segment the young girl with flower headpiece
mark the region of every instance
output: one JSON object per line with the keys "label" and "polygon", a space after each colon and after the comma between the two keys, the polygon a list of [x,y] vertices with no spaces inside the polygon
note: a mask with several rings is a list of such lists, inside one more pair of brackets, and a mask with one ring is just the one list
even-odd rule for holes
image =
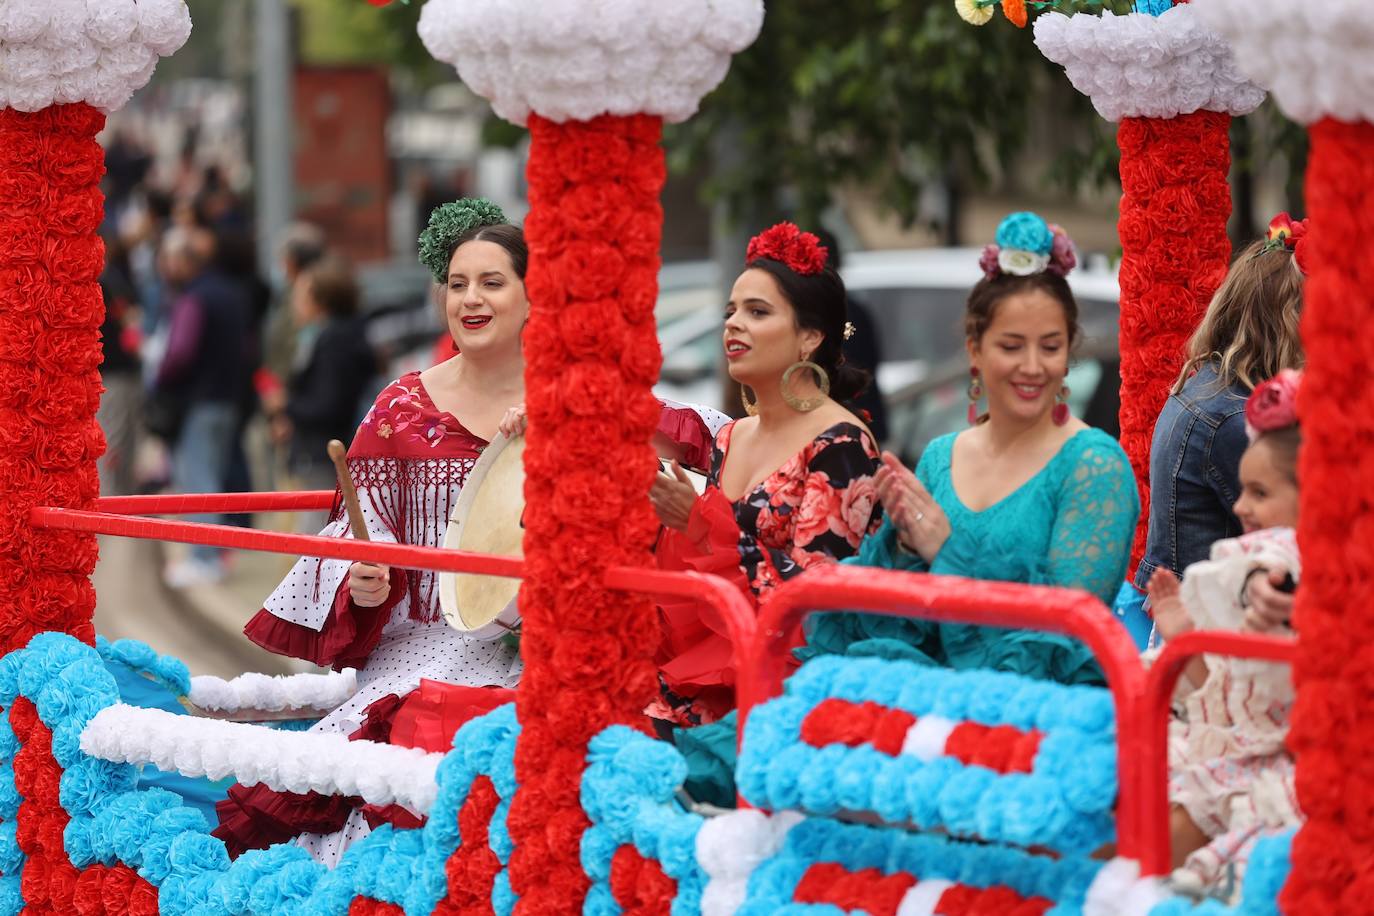
{"label": "young girl with flower headpiece", "polygon": [[[1114,438],[1071,416],[1065,403],[1070,354],[1079,334],[1076,302],[1065,278],[1076,262],[1068,236],[1033,213],[1007,216],[981,258],[985,276],[969,294],[965,322],[970,371],[969,429],[931,442],[914,473],[887,453],[875,482],[886,516],[882,529],[865,541],[851,563],[972,578],[1082,588],[1109,603],[1123,577],[1140,505],[1126,456]],[[1086,646],[1059,634],[846,613],[811,618],[807,653],[874,654],[954,667],[1007,671],[1065,683],[1102,683],[1103,675]]]}
{"label": "young girl with flower headpiece", "polygon": [[[1173,847],[1179,881],[1206,887],[1224,884],[1227,865],[1243,868],[1253,841],[1263,832],[1300,823],[1294,779],[1294,762],[1284,745],[1294,693],[1287,665],[1207,655],[1190,663],[1181,680],[1176,704],[1180,715],[1170,723],[1169,744]],[[1292,589],[1301,575],[1295,528],[1298,520],[1297,455],[1301,440],[1295,404],[1301,373],[1287,370],[1258,386],[1246,402],[1245,417],[1250,443],[1239,462],[1240,496],[1233,507],[1245,533],[1213,543],[1209,559],[1188,566],[1181,586],[1169,568],[1157,568],[1148,585],[1158,631],[1167,640],[1196,628],[1291,633],[1287,626],[1273,627],[1248,604],[1246,585],[1257,576],[1274,577]]]}
{"label": "young girl with flower headpiece", "polygon": [[[1117,602],[1124,619],[1141,621],[1136,637],[1143,644],[1148,637],[1149,617],[1127,610],[1137,608],[1157,568],[1182,570],[1207,557],[1211,543],[1240,535],[1243,526],[1232,509],[1240,495],[1239,462],[1247,444],[1244,415],[1246,400],[1259,382],[1287,369],[1300,369],[1304,360],[1298,326],[1303,298],[1307,220],[1293,220],[1285,212],[1275,217],[1265,238],[1251,243],[1237,255],[1190,341],[1180,375],[1155,424],[1150,456],[1150,508],[1145,552],[1132,581],[1125,586]],[[1267,578],[1257,578],[1250,584],[1256,610],[1277,621],[1291,613],[1291,599],[1275,589]]]}

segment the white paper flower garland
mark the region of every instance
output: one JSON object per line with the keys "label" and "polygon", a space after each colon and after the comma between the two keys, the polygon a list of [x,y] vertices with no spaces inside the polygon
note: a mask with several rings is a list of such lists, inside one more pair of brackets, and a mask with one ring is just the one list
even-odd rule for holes
{"label": "white paper flower garland", "polygon": [[171,55],[189,38],[192,22],[184,0],[0,0],[0,106],[27,112],[38,111],[52,105],[85,102],[106,112],[119,108],[150,79],[159,57]]}
{"label": "white paper flower garland", "polygon": [[81,750],[90,756],[117,763],[154,764],[161,770],[217,780],[231,776],[248,786],[260,782],[274,790],[301,793],[313,790],[325,795],[359,796],[367,803],[381,805],[398,803],[423,816],[434,803],[437,790],[436,770],[445,755],[366,741],[350,741],[340,733],[279,731],[259,726],[188,717],[162,711],[118,704],[100,711],[81,732]]}
{"label": "white paper flower garland", "polygon": [[252,710],[274,712],[299,709],[328,711],[343,705],[357,690],[356,673],[352,668],[339,672],[316,674],[305,673],[281,677],[255,673],[246,673],[228,681],[212,676],[194,676],[187,699],[201,709],[218,712],[233,712]]}
{"label": "white paper flower garland", "polygon": [[732,55],[754,41],[762,24],[763,0],[604,0],[595,4],[576,0],[542,0],[536,11],[526,0],[429,0],[421,11],[419,34],[432,56],[456,67],[461,78],[474,92],[488,99],[499,116],[522,125],[532,111],[553,121],[589,120],[599,115],[656,114],[671,122],[686,120],[697,110],[700,99],[724,79]]}
{"label": "white paper flower garland", "polygon": [[1367,0],[1326,0],[1320,3],[1296,3],[1291,0],[1197,0],[1192,5],[1198,18],[1209,28],[1226,37],[1233,47],[1240,68],[1253,79],[1272,83],[1272,90],[1284,113],[1303,123],[1311,123],[1328,116],[1347,122],[1374,122],[1374,21]]}
{"label": "white paper flower garland", "polygon": [[[1126,15],[1041,15],[1034,20],[1035,42],[1046,58],[1064,67],[1072,86],[1090,98],[1101,117],[1114,122],[1127,117],[1171,118],[1203,109],[1238,116],[1254,110],[1264,99],[1265,91],[1242,74],[1226,41],[1210,28],[1197,9],[1203,2],[1176,6],[1159,16],[1138,13]],[[1233,5],[1249,7],[1250,0],[1240,0]]]}
{"label": "white paper flower garland", "polygon": [[803,819],[797,812],[781,812],[772,816],[757,809],[741,809],[725,815],[707,819],[697,837],[697,859],[709,877],[702,897],[701,910],[703,916],[727,916],[736,912],[745,903],[750,878],[759,865],[778,853],[789,831]]}

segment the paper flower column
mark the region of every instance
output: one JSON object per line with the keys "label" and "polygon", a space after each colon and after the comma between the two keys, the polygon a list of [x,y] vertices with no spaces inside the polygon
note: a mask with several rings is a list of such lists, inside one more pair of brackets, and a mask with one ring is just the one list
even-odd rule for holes
{"label": "paper flower column", "polygon": [[190,17],[183,0],[103,0],[90,4],[68,0],[11,0],[0,4],[0,440],[0,652],[22,647],[38,631],[65,631],[92,643],[95,596],[89,578],[97,558],[94,535],[32,529],[27,516],[34,506],[84,507],[98,495],[96,459],[105,449],[95,418],[100,395],[102,301],[98,281],[104,265],[104,247],[96,232],[103,218],[103,199],[98,185],[104,171],[103,152],[95,140],[108,111],[120,106],[149,79],[159,56],[175,52],[190,34]]}
{"label": "paper flower column", "polygon": [[532,257],[526,283],[532,309],[524,340],[529,427],[526,451],[526,577],[521,594],[525,670],[516,706],[522,728],[515,759],[519,788],[507,821],[515,846],[508,870],[519,913],[581,913],[589,884],[580,862],[580,841],[588,822],[578,800],[589,738],[614,723],[638,724],[658,687],[652,657],[659,633],[652,600],[610,590],[602,584],[608,566],[648,564],[657,522],[646,495],[657,466],[649,443],[660,409],[651,392],[661,362],[654,316],[662,214],[658,199],[666,170],[659,142],[662,120],[684,120],[725,75],[732,54],[753,42],[763,19],[761,0],[681,0],[675,3],[490,0],[431,0],[422,11],[419,33],[433,55],[456,66],[465,84],[491,101],[497,114],[530,128],[528,241]]}
{"label": "paper flower column", "polygon": [[1362,241],[1374,236],[1374,56],[1374,25],[1362,0],[1336,0],[1316,6],[1261,0],[1210,0],[1202,10],[1208,24],[1228,37],[1249,74],[1272,80],[1275,99],[1287,115],[1308,125],[1311,143],[1305,195],[1311,224],[1302,328],[1307,364],[1298,403],[1302,434],[1299,540],[1304,568],[1294,623],[1300,638],[1289,746],[1297,755],[1297,793],[1307,821],[1293,841],[1291,875],[1278,901],[1285,916],[1369,912],[1374,896],[1374,771],[1368,711],[1374,688],[1374,468],[1374,411],[1370,410],[1371,327],[1374,322],[1374,267]]}
{"label": "paper flower column", "polygon": [[1230,117],[1251,112],[1264,99],[1264,92],[1239,74],[1225,43],[1201,23],[1193,4],[1168,8],[1161,14],[1041,15],[1034,21],[1035,42],[1046,57],[1064,67],[1073,86],[1090,97],[1101,116],[1118,123],[1122,187],[1118,231],[1124,254],[1120,269],[1121,441],[1136,474],[1143,510],[1132,553],[1131,572],[1143,554],[1149,502],[1149,456],[1153,427],[1182,365],[1184,348],[1227,269],[1230,249],[1226,228],[1231,208],[1228,179]]}

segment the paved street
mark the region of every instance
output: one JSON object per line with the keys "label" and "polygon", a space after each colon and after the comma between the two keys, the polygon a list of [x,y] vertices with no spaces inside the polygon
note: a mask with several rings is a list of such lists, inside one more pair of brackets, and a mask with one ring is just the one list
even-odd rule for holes
{"label": "paved street", "polygon": [[100,538],[100,560],[94,576],[98,599],[95,622],[97,632],[111,639],[134,638],[150,643],[157,651],[182,658],[194,674],[211,674],[227,678],[250,670],[273,674],[309,669],[307,665],[267,653],[247,641],[240,631],[292,563],[293,558],[272,554],[235,552],[229,576],[223,583],[175,590],[164,585],[160,574],[166,551],[178,548],[160,542],[110,537]]}

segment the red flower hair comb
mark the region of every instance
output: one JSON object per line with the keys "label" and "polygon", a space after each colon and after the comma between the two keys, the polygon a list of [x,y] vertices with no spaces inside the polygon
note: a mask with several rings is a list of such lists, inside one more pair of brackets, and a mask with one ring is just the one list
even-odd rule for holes
{"label": "red flower hair comb", "polygon": [[1276,431],[1298,424],[1297,397],[1302,378],[1302,371],[1284,368],[1278,375],[1259,384],[1248,398],[1244,410],[1247,436],[1252,443],[1262,434]]}
{"label": "red flower hair comb", "polygon": [[822,245],[816,235],[803,231],[792,222],[782,222],[768,229],[751,239],[747,248],[746,264],[761,259],[768,259],[780,262],[800,275],[815,275],[824,270],[828,259],[828,249]]}
{"label": "red flower hair comb", "polygon": [[1273,217],[1268,227],[1265,244],[1262,251],[1267,252],[1285,249],[1292,252],[1299,269],[1306,276],[1305,253],[1305,245],[1309,228],[1309,219],[1295,220],[1285,211]]}

